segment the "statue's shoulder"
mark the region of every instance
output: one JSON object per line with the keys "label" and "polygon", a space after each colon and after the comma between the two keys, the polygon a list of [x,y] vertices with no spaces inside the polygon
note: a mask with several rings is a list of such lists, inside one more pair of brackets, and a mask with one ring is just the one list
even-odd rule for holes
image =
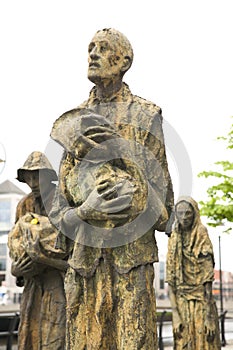
{"label": "statue's shoulder", "polygon": [[85,102],[77,107],[64,113],[54,122],[50,135],[52,139],[60,144],[67,152],[74,153],[75,149],[76,142],[79,136],[83,129],[82,123],[84,116],[89,117],[94,115],[94,111],[88,107],[88,106]]}
{"label": "statue's shoulder", "polygon": [[33,199],[35,198],[33,192],[29,192],[31,193],[27,194],[22,198],[20,200],[17,205],[17,208],[19,208],[30,202],[30,203],[35,200]]}
{"label": "statue's shoulder", "polygon": [[57,127],[57,125],[62,124],[66,121],[70,119],[71,118],[79,116],[82,114],[88,113],[87,112],[87,102],[85,101],[77,107],[74,108],[65,112],[60,116],[56,119],[53,125],[53,128]]}
{"label": "statue's shoulder", "polygon": [[[78,120],[81,115],[86,114],[90,112],[87,107],[87,103],[85,102],[73,109],[67,111],[57,118],[53,124],[52,129],[50,135],[55,141],[59,140],[60,135],[63,135],[66,130],[67,133],[72,126],[73,122],[74,123]],[[66,134],[69,135],[69,134],[70,133]]]}
{"label": "statue's shoulder", "polygon": [[26,214],[26,213],[30,211],[33,212],[34,210],[35,198],[33,192],[29,192],[31,193],[27,194],[18,202],[16,210],[16,221],[22,216]]}
{"label": "statue's shoulder", "polygon": [[136,95],[132,95],[133,97],[133,102],[139,104],[141,107],[142,108],[147,111],[154,115],[157,114],[162,115],[162,111],[161,107],[160,107],[154,103],[150,101]]}

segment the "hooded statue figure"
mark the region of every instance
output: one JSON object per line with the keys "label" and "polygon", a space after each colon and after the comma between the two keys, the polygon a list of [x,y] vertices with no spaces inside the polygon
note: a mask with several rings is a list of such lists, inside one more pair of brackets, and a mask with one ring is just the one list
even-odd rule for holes
{"label": "hooded statue figure", "polygon": [[32,191],[19,202],[17,207],[15,224],[8,236],[8,243],[10,255],[12,262],[11,272],[17,279],[17,285],[24,286],[20,308],[20,321],[18,339],[18,350],[36,350],[40,349],[47,350],[58,350],[65,349],[65,322],[66,320],[64,312],[65,306],[64,281],[64,272],[67,267],[64,253],[54,248],[57,232],[56,228],[52,225],[48,219],[47,214],[50,209],[55,191],[56,186],[51,181],[57,180],[57,176],[48,160],[44,154],[36,151],[31,153],[22,167],[17,170],[17,179],[28,184]]}
{"label": "hooded statue figure", "polygon": [[56,187],[52,182],[58,180],[57,175],[55,171],[47,158],[43,153],[38,151],[33,151],[28,157],[22,167],[17,170],[17,180],[21,182],[26,183],[30,186],[31,185],[26,182],[34,180],[28,180],[26,179],[29,174],[33,175],[38,177],[38,188],[35,189],[35,184],[33,184],[33,189],[30,194],[22,199],[17,207],[16,216],[16,221],[27,212],[31,211],[31,212],[47,216],[49,211],[50,211]]}
{"label": "hooded statue figure", "polygon": [[176,204],[175,209],[175,220],[174,229],[169,239],[166,269],[167,267],[166,279],[169,286],[169,294],[173,312],[173,321],[174,349],[179,350],[186,348],[192,350],[206,350],[210,349],[217,350],[221,349],[220,343],[217,308],[212,293],[212,284],[214,277],[214,259],[213,248],[206,227],[202,224],[197,203],[190,197],[181,197]]}
{"label": "hooded statue figure", "polygon": [[56,173],[48,159],[43,153],[38,151],[33,151],[28,157],[22,167],[17,170],[17,180],[21,182],[25,182],[25,180],[24,175],[26,171],[35,171],[33,170],[45,171],[48,177],[49,182],[50,181],[55,181],[58,179]]}

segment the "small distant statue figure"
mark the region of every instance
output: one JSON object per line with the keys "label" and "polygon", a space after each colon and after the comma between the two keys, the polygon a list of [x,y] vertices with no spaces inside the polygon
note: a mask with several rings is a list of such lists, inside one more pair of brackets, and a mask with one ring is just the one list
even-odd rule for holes
{"label": "small distant statue figure", "polygon": [[60,166],[58,191],[49,216],[51,221],[60,231],[56,247],[69,252],[69,267],[66,274],[65,283],[67,306],[67,350],[148,350],[157,349],[156,310],[155,294],[153,285],[154,273],[153,263],[158,261],[158,253],[154,230],[165,232],[169,218],[173,208],[173,190],[167,163],[162,124],[161,108],[152,103],[132,94],[127,84],[121,80],[133,62],[133,52],[131,44],[123,34],[112,28],[97,31],[90,43],[88,50],[88,77],[95,85],[90,93],[89,99],[78,107],[65,113],[54,122],[51,137],[63,147],[64,151]]}
{"label": "small distant statue figure", "polygon": [[31,192],[22,199],[18,204],[16,212],[16,221],[14,226],[9,234],[8,243],[10,255],[12,262],[11,272],[17,279],[16,285],[20,286],[24,286],[20,308],[20,321],[18,339],[18,350],[60,350],[65,349],[65,307],[64,274],[67,267],[67,263],[64,259],[66,255],[62,251],[54,248],[57,232],[48,219],[48,212],[51,208],[56,186],[52,181],[57,180],[57,176],[48,160],[44,154],[36,151],[31,153],[22,167],[18,169],[18,181],[26,183],[31,188]]}
{"label": "small distant statue figure", "polygon": [[206,227],[202,224],[197,203],[191,197],[181,197],[178,201],[175,207],[175,220],[174,229],[169,240],[167,258],[167,281],[169,285],[169,293],[172,309],[174,344],[174,349],[177,350],[185,349],[190,350],[221,350],[218,317],[216,304],[212,294],[212,284],[214,277],[214,259],[213,248]]}

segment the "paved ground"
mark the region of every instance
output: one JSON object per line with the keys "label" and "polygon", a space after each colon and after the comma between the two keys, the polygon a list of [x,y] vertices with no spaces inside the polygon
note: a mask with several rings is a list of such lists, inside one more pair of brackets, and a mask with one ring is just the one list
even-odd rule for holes
{"label": "paved ground", "polygon": [[[226,346],[224,347],[222,347],[222,349],[231,350],[233,350],[233,340],[229,340]],[[173,350],[173,347],[171,346],[165,346],[164,350]]]}
{"label": "paved ground", "polygon": [[[228,310],[228,315],[232,317],[233,317],[233,302],[232,300],[228,302],[225,302],[224,309]],[[11,306],[2,306],[1,304],[0,308],[0,312],[9,311],[18,311],[18,305],[13,305],[11,310],[10,307]],[[224,348],[223,346],[222,349],[231,350],[233,350],[233,339],[231,340],[227,340],[227,344]],[[163,301],[159,301],[157,305],[158,306],[162,308],[169,306],[168,302],[161,300]],[[0,346],[0,350],[6,350],[6,345],[1,345],[4,344],[3,341],[1,341]],[[173,347],[171,346],[166,346],[165,345],[164,350],[173,350]],[[13,345],[12,350],[18,350],[17,345]]]}
{"label": "paved ground", "polygon": [[224,349],[231,350],[229,349],[233,350],[233,340],[229,340],[226,346],[222,348]]}

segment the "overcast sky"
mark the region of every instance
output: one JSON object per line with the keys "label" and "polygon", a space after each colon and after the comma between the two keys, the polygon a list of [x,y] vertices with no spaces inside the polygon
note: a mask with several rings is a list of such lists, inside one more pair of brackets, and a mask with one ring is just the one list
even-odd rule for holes
{"label": "overcast sky", "polygon": [[[226,134],[232,122],[233,108],[233,42],[232,0],[160,1],[153,0],[135,1],[61,1],[57,0],[43,1],[0,1],[1,62],[0,67],[0,113],[1,117],[0,138],[0,158],[4,157],[3,146],[6,152],[6,165],[0,176],[0,182],[9,179],[22,188],[28,190],[15,180],[17,168],[22,165],[29,154],[34,150],[45,151],[53,123],[64,112],[77,106],[87,98],[92,85],[87,78],[87,47],[95,32],[106,27],[113,27],[124,33],[130,41],[134,50],[134,63],[124,79],[129,85],[133,93],[154,102],[163,109],[164,128],[169,165],[173,180],[176,200],[180,194],[189,193],[198,201],[205,197],[208,181],[196,177],[200,171],[211,169],[215,161],[232,157],[226,152],[223,144],[216,140],[217,136]],[[226,258],[222,266],[228,268],[232,265],[227,249],[233,237],[223,237],[222,242]]]}

